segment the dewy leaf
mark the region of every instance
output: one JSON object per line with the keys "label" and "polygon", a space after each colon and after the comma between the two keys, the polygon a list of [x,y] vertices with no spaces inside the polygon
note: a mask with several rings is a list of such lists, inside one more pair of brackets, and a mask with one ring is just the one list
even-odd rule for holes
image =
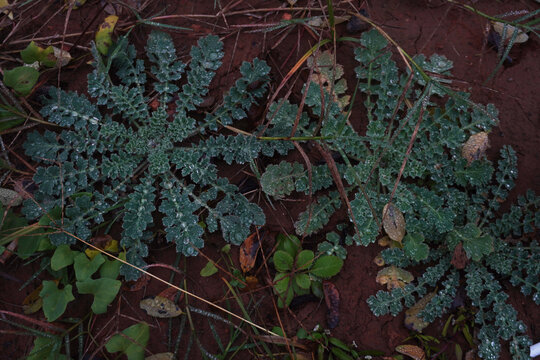
{"label": "dewy leaf", "polygon": [[274,263],[274,265],[277,271],[281,272],[285,272],[289,271],[293,269],[293,264],[294,260],[292,256],[288,253],[282,250],[277,250],[274,255],[273,257]]}
{"label": "dewy leaf", "polygon": [[424,243],[424,237],[420,234],[407,234],[404,241],[403,249],[408,258],[418,261],[427,259],[429,253],[429,249],[428,245]]}
{"label": "dewy leaf", "polygon": [[324,255],[317,259],[311,268],[309,272],[321,278],[325,279],[329,278],[337,274],[341,269],[343,265],[343,260],[336,256]]}
{"label": "dewy leaf", "polygon": [[494,250],[493,245],[493,238],[489,235],[483,234],[480,228],[473,224],[469,223],[464,226],[465,227],[456,228],[447,235],[447,240],[451,249],[453,249],[460,241],[463,245],[463,247],[468,257],[475,261],[479,261],[484,255],[488,255]]}
{"label": "dewy leaf", "polygon": [[382,216],[384,229],[390,238],[391,239],[400,243],[405,235],[406,227],[405,220],[403,214],[393,203],[389,203],[384,206]]}
{"label": "dewy leaf", "polygon": [[123,353],[127,356],[128,360],[144,360],[144,350],[148,342],[150,336],[149,327],[146,323],[142,322],[131,326],[121,332],[124,335],[117,334],[108,341],[105,346],[108,352],[112,353],[121,351]]}
{"label": "dewy leaf", "polygon": [[34,86],[37,82],[39,77],[39,72],[35,69],[31,67],[27,66],[20,66],[10,70],[5,70],[3,80],[5,85],[11,88],[18,94],[22,96],[26,96],[30,94]]}
{"label": "dewy leaf", "polygon": [[290,195],[295,189],[295,183],[305,172],[304,168],[300,163],[296,162],[291,163],[286,161],[283,161],[276,165],[271,165],[267,166],[266,170],[262,175],[260,181],[262,189],[266,194],[279,198]]}
{"label": "dewy leaf", "polygon": [[107,307],[115,298],[121,286],[121,281],[108,278],[91,279],[89,278],[82,281],[77,281],[76,283],[77,289],[80,294],[90,294],[94,295],[94,300],[91,307],[93,312],[96,314],[102,314],[107,312]]}
{"label": "dewy leaf", "polygon": [[72,264],[75,256],[78,254],[72,251],[69,245],[64,244],[57,247],[51,259],[51,266],[52,270],[57,271],[63,268]]}
{"label": "dewy leaf", "polygon": [[144,310],[150,316],[161,318],[170,318],[179,316],[183,313],[181,309],[171,300],[167,298],[160,296],[152,296],[141,300],[140,304],[140,308]]}
{"label": "dewy leaf", "polygon": [[105,18],[103,23],[100,26],[96,34],[95,38],[96,46],[100,53],[104,55],[107,55],[109,48],[112,44],[111,35],[118,20],[118,16],[114,15],[110,15]]}
{"label": "dewy leaf", "polygon": [[49,322],[52,322],[58,319],[65,311],[68,303],[75,299],[72,293],[72,285],[68,284],[64,288],[60,290],[55,281],[43,281],[43,288],[40,293],[40,295],[43,299],[43,310],[46,317]]}

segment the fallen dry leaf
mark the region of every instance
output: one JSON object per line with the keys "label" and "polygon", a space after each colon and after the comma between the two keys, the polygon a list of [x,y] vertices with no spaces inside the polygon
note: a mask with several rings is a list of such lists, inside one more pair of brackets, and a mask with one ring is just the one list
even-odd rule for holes
{"label": "fallen dry leaf", "polygon": [[420,347],[413,345],[400,345],[395,348],[397,352],[410,357],[415,360],[422,360],[426,359],[425,352]]}
{"label": "fallen dry leaf", "polygon": [[258,251],[260,244],[257,237],[257,233],[253,233],[244,241],[240,247],[239,258],[241,268],[244,273],[248,272],[254,267]]}
{"label": "fallen dry leaf", "polygon": [[384,206],[383,211],[383,227],[389,238],[400,243],[405,235],[405,228],[406,226],[404,217],[401,211],[392,203],[389,203]]}
{"label": "fallen dry leaf", "polygon": [[161,318],[170,318],[178,316],[182,314],[182,310],[172,301],[167,298],[158,295],[156,296],[152,296],[141,300],[140,304],[140,308],[144,310],[150,316]]}
{"label": "fallen dry leaf", "polygon": [[379,271],[376,278],[376,282],[382,285],[387,285],[387,289],[391,290],[398,287],[402,288],[408,283],[412,281],[414,277],[411,273],[403,269],[397,267],[393,265],[391,265]]}
{"label": "fallen dry leaf", "polygon": [[457,269],[464,269],[467,265],[469,262],[469,260],[461,242],[455,247],[454,252],[452,257],[451,264]]}
{"label": "fallen dry leaf", "polygon": [[[514,36],[514,32],[518,31],[517,32],[516,39],[515,37],[514,43],[523,43],[527,41],[529,37],[528,36],[528,35],[514,26],[506,24],[505,42],[509,40]],[[500,22],[493,22],[492,25],[494,30],[502,37],[505,24]]]}
{"label": "fallen dry leaf", "polygon": [[336,286],[332,283],[328,281],[323,281],[323,288],[325,300],[328,309],[327,314],[327,324],[329,329],[333,329],[337,327],[339,323],[339,314],[340,296]]}
{"label": "fallen dry leaf", "polygon": [[462,151],[462,156],[467,160],[468,164],[485,156],[486,151],[489,146],[488,134],[485,132],[479,132],[479,133],[471,135],[463,146]]}

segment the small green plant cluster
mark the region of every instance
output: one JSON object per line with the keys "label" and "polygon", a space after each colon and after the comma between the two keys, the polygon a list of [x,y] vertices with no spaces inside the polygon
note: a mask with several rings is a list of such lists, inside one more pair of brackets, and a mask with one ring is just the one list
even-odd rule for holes
{"label": "small green plant cluster", "polygon": [[[43,165],[37,169],[34,179],[39,188],[24,204],[23,213],[30,219],[36,219],[56,207],[63,209],[61,220],[51,225],[61,230],[49,237],[54,245],[73,244],[77,237],[87,241],[97,227],[110,227],[114,221],[122,220],[121,244],[127,251],[127,262],[139,267],[144,266],[148,250],[147,244],[153,237],[149,231],[158,212],[168,241],[175,243],[177,252],[193,257],[204,244],[204,231],[215,232],[219,227],[226,242],[239,244],[246,238],[252,225],[264,225],[264,212],[256,205],[251,203],[225,178],[220,178],[213,160],[222,158],[227,164],[248,162],[261,153],[283,152],[278,145],[263,146],[252,137],[243,135],[214,135],[209,133],[246,116],[246,111],[264,94],[267,84],[269,67],[257,58],[251,63],[244,63],[240,69],[242,76],[228,92],[220,105],[210,111],[194,112],[208,94],[210,84],[223,58],[223,45],[215,35],[202,38],[191,50],[191,61],[189,67],[178,59],[171,37],[166,33],[154,31],[150,34],[146,48],[147,56],[153,64],[147,73],[142,59],[136,59],[136,49],[128,43],[127,36],[121,37],[104,58],[93,46],[94,70],[88,77],[88,91],[98,104],[91,103],[86,96],[51,88],[40,113],[50,122],[67,128],[59,133],[48,131],[30,133],[24,146],[27,154]],[[120,272],[128,280],[138,279],[140,272],[124,265]],[[179,80],[184,74],[187,80],[180,88]],[[148,85],[150,77],[154,86]]]}
{"label": "small green plant cluster", "polygon": [[[348,112],[341,108],[330,93],[313,82],[304,87],[304,110],[285,100],[280,101],[278,113],[288,112],[291,122],[296,120],[296,133],[290,140],[319,142],[333,156],[334,168],[338,170],[343,193],[351,200],[346,203],[343,194],[331,190],[336,176],[324,165],[313,165],[309,169],[299,163],[282,162],[268,166],[261,178],[262,190],[277,198],[290,195],[295,191],[313,194],[313,200],[295,224],[297,235],[311,235],[321,230],[342,204],[349,211],[351,236],[346,237],[345,244],[369,245],[381,235],[383,227],[389,235],[398,218],[404,219],[394,246],[381,252],[384,264],[400,268],[421,264],[426,270],[415,282],[401,284],[370,297],[367,302],[375,315],[398,314],[405,306],[410,307],[427,294],[429,288],[435,288],[436,293],[419,314],[428,323],[448,311],[459,287],[464,287],[469,302],[476,310],[475,322],[478,326],[479,354],[484,359],[496,359],[500,352],[500,340],[509,341],[511,355],[517,358],[526,358],[531,340],[525,335],[526,327],[517,317],[517,312],[508,302],[500,280],[507,279],[540,305],[540,249],[536,240],[527,244],[506,240],[511,236],[518,237],[540,227],[540,198],[530,191],[508,212],[501,215],[499,209],[514,185],[517,174],[517,156],[512,148],[504,145],[496,165],[486,158],[488,132],[498,124],[498,112],[492,104],[485,106],[470,102],[468,93],[454,91],[446,85],[450,82],[452,62],[443,56],[435,55],[428,59],[421,55],[409,59],[411,70],[407,73],[400,73],[383,36],[373,29],[362,35],[355,53],[359,66],[355,69],[358,80],[357,96],[363,98],[368,122],[365,135],[361,137],[348,121]],[[312,179],[306,188],[306,178]]]}
{"label": "small green plant cluster", "polygon": [[291,302],[295,296],[308,294],[311,292],[319,297],[323,298],[322,279],[327,279],[338,274],[343,265],[343,260],[336,256],[332,255],[319,255],[316,257],[313,251],[303,249],[298,238],[294,236],[287,236],[280,234],[277,238],[278,244],[272,259],[277,272],[274,279],[274,289],[278,297],[278,307],[282,308],[290,305]]}
{"label": "small green plant cluster", "polygon": [[[50,261],[50,267],[54,276],[61,281],[43,281],[43,288],[39,295],[43,300],[43,311],[48,321],[55,321],[65,312],[68,303],[76,299],[72,292],[73,288],[69,269],[72,266],[76,281],[76,287],[79,294],[92,294],[94,298],[91,308],[95,314],[102,314],[107,311],[107,307],[114,299],[118,293],[121,283],[118,279],[121,262],[114,260],[110,260],[100,253],[89,257],[83,252],[72,250],[69,245],[60,245],[55,250]],[[121,253],[119,258],[125,258],[125,253]]]}

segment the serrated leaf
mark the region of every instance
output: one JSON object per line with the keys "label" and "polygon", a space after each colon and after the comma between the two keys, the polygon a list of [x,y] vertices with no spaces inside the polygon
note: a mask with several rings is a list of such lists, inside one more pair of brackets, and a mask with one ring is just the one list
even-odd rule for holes
{"label": "serrated leaf", "polygon": [[316,260],[312,266],[309,271],[313,274],[321,278],[326,279],[331,277],[337,274],[341,269],[343,265],[343,260],[335,256],[323,255]]}
{"label": "serrated leaf", "polygon": [[460,242],[463,244],[463,247],[468,257],[475,261],[479,261],[484,255],[490,254],[493,250],[493,238],[486,234],[482,234],[482,231],[474,224],[469,223],[462,227],[455,229],[447,235],[447,240],[452,249]]}
{"label": "serrated leaf", "polygon": [[424,237],[420,234],[407,234],[404,240],[403,249],[407,257],[415,261],[419,261],[427,259],[429,253],[429,249],[428,245],[424,243]]}
{"label": "serrated leaf", "polygon": [[150,336],[149,331],[149,326],[144,322],[133,325],[122,331],[123,335],[117,334],[112,337],[105,345],[105,347],[109,353],[121,352],[125,354],[129,360],[144,360],[144,350],[148,342]]}
{"label": "serrated leaf", "polygon": [[304,270],[308,268],[312,265],[313,260],[315,256],[313,251],[309,250],[302,250],[297,256],[295,264],[297,270]]}
{"label": "serrated leaf", "polygon": [[309,289],[311,285],[311,280],[308,274],[302,273],[298,273],[300,274],[296,274],[293,279],[300,288],[305,289]]}
{"label": "serrated leaf", "polygon": [[294,260],[292,256],[288,253],[282,250],[277,250],[274,254],[273,258],[274,262],[274,265],[277,271],[284,272],[285,272],[289,271],[293,269],[293,264]]}
{"label": "serrated leaf", "polygon": [[267,166],[266,170],[262,175],[260,180],[262,189],[266,194],[279,198],[290,195],[295,189],[295,183],[304,173],[304,168],[300,163],[296,162],[291,163],[286,161],[283,161],[276,165],[271,165]]}
{"label": "serrated leaf", "polygon": [[43,289],[39,292],[43,300],[43,310],[46,317],[49,322],[52,322],[58,319],[65,311],[68,303],[75,299],[72,293],[72,285],[68,284],[63,289],[59,289],[55,281],[42,281]]}
{"label": "serrated leaf", "polygon": [[96,314],[102,314],[107,312],[107,307],[115,298],[121,286],[121,281],[107,278],[92,279],[88,278],[84,280],[76,282],[77,289],[80,294],[91,294],[95,296],[91,307],[93,312]]}

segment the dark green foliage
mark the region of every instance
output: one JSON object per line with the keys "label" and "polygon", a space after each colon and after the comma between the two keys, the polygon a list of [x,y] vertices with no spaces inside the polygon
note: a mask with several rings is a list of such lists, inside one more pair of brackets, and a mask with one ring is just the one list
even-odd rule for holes
{"label": "dark green foliage", "polygon": [[[88,77],[88,93],[97,100],[95,104],[82,95],[51,88],[40,113],[51,122],[67,128],[57,135],[49,131],[29,134],[25,147],[26,153],[44,165],[36,170],[34,180],[40,189],[33,194],[36,201],[26,201],[23,211],[28,218],[37,218],[54,207],[64,208],[62,219],[55,224],[64,231],[50,236],[54,245],[75,243],[70,233],[87,241],[91,237],[93,227],[105,221],[123,220],[121,244],[127,251],[127,262],[143,267],[152,235],[149,231],[155,223],[164,226],[167,240],[175,243],[177,251],[187,256],[196,255],[203,245],[204,223],[209,233],[221,229],[224,240],[239,245],[249,233],[251,225],[263,225],[265,220],[262,210],[239,193],[237,187],[219,176],[213,160],[221,157],[228,163],[246,163],[259,155],[265,146],[253,137],[241,135],[229,136],[203,135],[208,131],[246,117],[246,112],[266,91],[269,68],[264,62],[256,59],[251,63],[245,63],[239,68],[242,76],[226,94],[221,104],[203,116],[197,116],[193,113],[208,94],[210,84],[223,58],[223,45],[215,35],[203,38],[191,49],[189,66],[180,61],[170,36],[161,32],[151,32],[146,48],[147,57],[152,64],[149,73],[145,72],[144,60],[136,58],[136,52],[125,37],[121,37],[105,59],[93,48],[95,70]],[[155,79],[152,85],[158,106],[150,107],[151,95],[146,92],[150,78]],[[138,278],[138,272],[124,266],[121,273],[129,280]],[[185,77],[184,85],[179,83]]]}
{"label": "dark green foliage", "polygon": [[[523,334],[526,329],[516,319],[515,310],[507,303],[496,273],[505,278],[540,304],[540,256],[537,242],[512,244],[507,238],[533,232],[540,227],[540,198],[529,192],[504,214],[499,214],[499,206],[507,197],[517,176],[517,159],[514,149],[504,146],[495,164],[480,152],[469,162],[462,154],[462,148],[470,137],[481,132],[488,132],[498,124],[498,111],[491,103],[485,106],[470,102],[468,93],[456,92],[445,86],[449,81],[452,62],[443,56],[435,55],[428,59],[422,55],[415,57],[415,64],[424,70],[413,67],[411,86],[406,87],[410,76],[400,73],[383,36],[373,30],[362,35],[355,57],[359,64],[356,73],[368,120],[365,136],[359,136],[347,121],[345,114],[327,93],[312,81],[305,97],[305,106],[315,119],[310,123],[305,121],[303,113],[295,135],[304,137],[323,136],[326,147],[345,162],[339,168],[354,217],[354,233],[346,237],[346,245],[357,244],[368,245],[381,236],[381,216],[384,206],[391,201],[404,214],[407,234],[400,247],[382,251],[385,263],[401,267],[422,264],[428,267],[416,282],[390,291],[381,291],[367,300],[375,315],[398,314],[405,306],[409,307],[435,287],[436,293],[420,315],[429,322],[443,315],[453,301],[458,287],[467,279],[469,297],[479,310],[481,329],[479,334],[481,354],[484,358],[496,358],[501,350],[497,339],[509,340],[514,357],[522,356],[528,340]],[[298,235],[309,235],[323,228],[340,204],[333,205],[326,194],[315,194],[317,200],[311,204],[311,218],[305,210],[295,225]],[[287,180],[286,195],[294,190],[293,181],[302,171],[300,164],[283,163],[268,168],[263,176],[272,185],[282,184],[274,180]],[[471,264],[463,270],[455,270],[449,265],[457,245],[462,245]],[[273,104],[271,108],[280,107],[278,119],[296,119],[298,107],[286,103]],[[321,178],[317,177],[313,189],[320,189]],[[266,190],[270,195],[277,196],[279,192]],[[402,94],[407,101],[399,101]],[[407,164],[400,173],[405,159]]]}

